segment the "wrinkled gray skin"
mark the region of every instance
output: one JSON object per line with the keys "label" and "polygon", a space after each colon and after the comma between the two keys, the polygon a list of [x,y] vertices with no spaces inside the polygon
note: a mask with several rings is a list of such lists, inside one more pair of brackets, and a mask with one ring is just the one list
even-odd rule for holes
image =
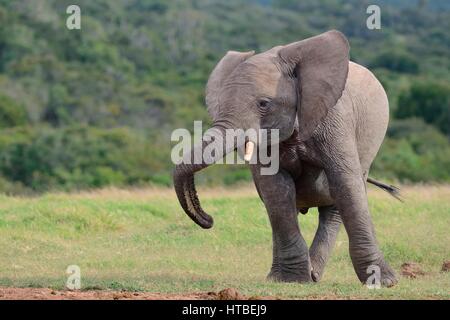
{"label": "wrinkled gray skin", "polygon": [[[208,110],[214,121],[214,135],[220,136],[226,128],[256,129],[267,128],[280,129],[280,170],[276,175],[261,176],[259,164],[250,165],[256,187],[268,213],[273,233],[273,263],[268,278],[276,281],[299,282],[318,281],[321,277],[342,221],[348,235],[350,256],[359,280],[364,283],[370,275],[367,271],[369,266],[374,265],[380,268],[382,286],[393,286],[397,281],[394,272],[384,259],[378,246],[367,202],[366,183],[370,166],[383,140],[388,124],[388,101],[384,90],[373,74],[362,66],[349,61],[349,45],[344,35],[337,31],[330,31],[318,36],[284,46],[279,46],[259,54],[252,52],[228,52],[213,71],[208,82],[206,96]],[[174,185],[179,200],[186,213],[198,224],[204,228],[211,228],[214,220],[202,210],[195,190],[194,173],[206,167],[207,163],[194,165],[180,164],[174,169]],[[305,212],[310,207],[319,207],[319,224],[312,246],[308,249],[299,227],[297,216],[299,211]],[[239,146],[235,146],[222,152],[229,153]],[[203,147],[215,142],[203,141]],[[192,157],[193,149],[187,157]]]}

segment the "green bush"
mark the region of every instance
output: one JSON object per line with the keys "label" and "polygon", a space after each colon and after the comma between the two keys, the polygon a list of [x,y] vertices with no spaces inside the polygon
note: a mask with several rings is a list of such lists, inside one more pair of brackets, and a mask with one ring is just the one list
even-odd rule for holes
{"label": "green bush", "polygon": [[402,119],[410,117],[420,117],[426,122],[434,125],[442,131],[450,136],[450,86],[433,81],[427,81],[425,82],[416,82],[407,90],[401,93],[399,97],[398,106],[395,115],[397,118]]}
{"label": "green bush", "polygon": [[373,68],[383,68],[388,69],[392,71],[403,73],[417,74],[419,71],[419,63],[415,58],[408,54],[404,52],[389,51],[380,54],[374,59],[370,65]]}
{"label": "green bush", "polygon": [[[0,131],[0,174],[10,181],[17,182],[30,187],[34,190],[41,191],[60,187],[66,190],[82,188],[102,187],[108,185],[127,185],[152,182],[156,183],[161,182],[161,174],[169,171],[170,162],[162,165],[161,156],[170,159],[170,149],[162,145],[155,149],[158,143],[150,141],[126,128],[102,129],[83,126],[56,128],[44,127],[22,127]],[[163,183],[167,185],[167,178]]]}
{"label": "green bush", "polygon": [[408,119],[393,121],[388,132],[388,136],[383,143],[382,147],[372,167],[372,175],[405,181],[416,182],[436,181],[445,182],[450,181],[450,141],[435,128],[425,124],[421,119]]}
{"label": "green bush", "polygon": [[17,126],[25,124],[27,121],[27,116],[24,107],[19,103],[17,103],[12,99],[7,96],[0,94],[0,129],[5,128]]}
{"label": "green bush", "polygon": [[27,194],[31,192],[31,190],[19,182],[12,182],[4,177],[0,175],[0,192],[4,194],[11,195],[15,195],[19,194],[23,195]]}

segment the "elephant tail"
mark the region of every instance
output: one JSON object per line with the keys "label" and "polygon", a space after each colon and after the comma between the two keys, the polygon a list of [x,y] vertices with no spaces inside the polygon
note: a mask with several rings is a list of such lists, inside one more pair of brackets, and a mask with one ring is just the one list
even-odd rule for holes
{"label": "elephant tail", "polygon": [[378,181],[372,178],[368,177],[367,180],[367,182],[372,184],[382,189],[387,192],[398,200],[402,202],[403,202],[403,199],[401,198],[400,189],[392,185],[388,185],[384,183]]}

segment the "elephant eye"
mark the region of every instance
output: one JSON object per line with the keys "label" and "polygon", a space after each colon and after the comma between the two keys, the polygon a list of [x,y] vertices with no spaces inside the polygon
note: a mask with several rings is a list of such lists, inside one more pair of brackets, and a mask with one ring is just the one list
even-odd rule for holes
{"label": "elephant eye", "polygon": [[270,102],[270,100],[268,99],[260,99],[258,103],[260,108],[264,109],[268,107]]}
{"label": "elephant eye", "polygon": [[298,78],[297,69],[298,68],[294,68],[292,72],[293,79],[294,78]]}

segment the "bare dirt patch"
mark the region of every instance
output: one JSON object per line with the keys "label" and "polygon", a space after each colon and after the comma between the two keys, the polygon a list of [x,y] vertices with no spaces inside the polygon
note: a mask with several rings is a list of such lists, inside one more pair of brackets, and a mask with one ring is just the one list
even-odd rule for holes
{"label": "bare dirt patch", "polygon": [[410,278],[416,278],[419,276],[423,276],[427,274],[422,270],[422,268],[418,263],[414,262],[406,262],[401,265],[401,275]]}
{"label": "bare dirt patch", "polygon": [[208,295],[203,293],[175,294],[152,293],[144,292],[113,291],[105,290],[82,290],[78,291],[60,290],[55,290],[47,288],[0,288],[0,299],[3,300],[189,300],[208,299]]}
{"label": "bare dirt patch", "polygon": [[446,260],[448,261],[444,261],[441,269],[442,272],[450,272],[450,260]]}
{"label": "bare dirt patch", "polygon": [[234,288],[227,288],[218,292],[209,292],[208,295],[214,300],[248,300],[248,298],[244,296]]}
{"label": "bare dirt patch", "polygon": [[243,295],[233,288],[228,288],[218,292],[205,292],[177,294],[154,293],[146,292],[115,291],[103,290],[77,290],[73,291],[65,290],[55,290],[48,288],[4,288],[0,287],[0,300],[247,300],[274,299],[274,297],[262,297],[258,296],[248,297]]}

